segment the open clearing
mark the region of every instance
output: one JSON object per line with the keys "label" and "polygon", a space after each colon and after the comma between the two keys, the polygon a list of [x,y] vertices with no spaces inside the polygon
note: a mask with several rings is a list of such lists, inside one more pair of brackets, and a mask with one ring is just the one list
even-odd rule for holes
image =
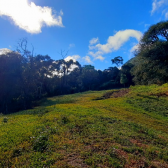
{"label": "open clearing", "polygon": [[9,115],[0,115],[0,167],[4,168],[9,167],[56,167],[61,168],[66,167],[111,167],[118,168],[123,167],[128,168],[149,167],[168,168],[168,83],[161,86],[152,85],[150,86],[137,86],[127,89],[103,91],[93,91],[49,98],[42,103],[41,106]]}

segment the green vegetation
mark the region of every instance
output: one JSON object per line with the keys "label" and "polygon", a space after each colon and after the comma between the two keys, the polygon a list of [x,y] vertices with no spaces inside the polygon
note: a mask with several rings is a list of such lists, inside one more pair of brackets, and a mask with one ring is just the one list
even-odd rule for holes
{"label": "green vegetation", "polygon": [[168,92],[168,83],[161,86],[154,85],[148,86],[137,86],[121,90],[99,91],[93,91],[49,98],[42,102],[41,106],[31,109],[8,115],[0,115],[0,167],[4,168],[9,167],[67,167],[151,167],[168,167]]}
{"label": "green vegetation", "polygon": [[132,70],[132,73],[134,77],[133,80],[136,84],[141,84],[145,85],[154,84],[163,84],[167,82],[168,82],[168,33],[167,28],[168,30],[168,21],[164,22],[160,22],[150,27],[147,32],[145,32],[139,44],[138,49],[136,52],[136,56],[135,65]]}

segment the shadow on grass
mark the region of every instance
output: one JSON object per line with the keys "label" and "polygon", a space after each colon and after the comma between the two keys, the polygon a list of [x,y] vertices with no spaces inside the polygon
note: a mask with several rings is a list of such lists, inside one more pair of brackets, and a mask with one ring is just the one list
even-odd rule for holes
{"label": "shadow on grass", "polygon": [[50,98],[45,98],[36,103],[36,106],[35,104],[34,108],[29,109],[15,113],[15,115],[36,115],[41,116],[49,112],[51,109],[50,110],[50,106],[54,106],[52,107],[51,108],[56,108],[57,106],[55,105],[60,104],[68,104],[76,102],[76,100],[68,97],[69,98],[60,98],[64,96],[58,96],[60,97],[56,99],[52,98],[54,99]]}
{"label": "shadow on grass", "polygon": [[47,106],[50,106],[60,104],[68,104],[76,102],[76,100],[69,98],[65,99],[59,99],[55,100],[47,99],[40,105],[45,107]]}
{"label": "shadow on grass", "polygon": [[155,100],[157,100],[158,102],[159,98],[160,97],[155,97],[157,98],[153,97],[144,95],[138,94],[137,95],[137,96],[150,99]]}

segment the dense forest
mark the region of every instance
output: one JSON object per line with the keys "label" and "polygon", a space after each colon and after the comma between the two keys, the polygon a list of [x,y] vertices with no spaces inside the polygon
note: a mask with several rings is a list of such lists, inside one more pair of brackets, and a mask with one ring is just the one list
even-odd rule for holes
{"label": "dense forest", "polygon": [[91,90],[97,90],[127,87],[131,85],[144,84],[142,85],[155,84],[159,85],[168,82],[168,21],[166,22],[160,22],[150,27],[144,34],[138,45],[138,48],[135,53],[135,57],[123,65],[122,56],[118,56],[111,60],[115,67],[110,67],[102,71],[94,69],[94,66],[90,65],[81,66],[78,61],[71,60],[67,61],[65,59],[57,60],[53,60],[49,55],[34,55],[33,51],[27,49],[27,40],[25,39],[21,40],[16,51],[8,52],[0,55],[0,82],[1,80],[0,89],[0,113],[6,114],[25,109],[32,108],[38,101],[45,97],[58,95],[69,94]]}

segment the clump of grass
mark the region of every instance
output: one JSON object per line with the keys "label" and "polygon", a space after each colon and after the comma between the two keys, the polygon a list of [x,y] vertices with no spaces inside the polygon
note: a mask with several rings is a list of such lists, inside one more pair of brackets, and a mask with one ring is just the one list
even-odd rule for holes
{"label": "clump of grass", "polygon": [[139,147],[134,146],[130,147],[124,147],[121,149],[128,153],[134,154],[134,153],[138,154],[142,154],[143,156],[144,152],[143,149]]}
{"label": "clump of grass", "polygon": [[17,148],[19,149],[14,149],[13,152],[13,157],[17,157],[22,155],[22,153],[23,149],[21,148]]}
{"label": "clump of grass", "polygon": [[61,117],[61,124],[66,124],[70,122],[70,121],[68,117],[69,116],[63,115]]}
{"label": "clump of grass", "polygon": [[120,137],[122,136],[118,136],[114,138],[116,140],[114,141],[122,145],[123,146],[133,146],[133,145],[128,138]]}
{"label": "clump of grass", "polygon": [[36,113],[37,113],[39,117],[43,117],[42,116],[49,112],[49,110],[44,108],[42,108],[36,111]]}
{"label": "clump of grass", "polygon": [[60,133],[59,134],[59,129],[56,127],[50,127],[49,130],[50,134],[55,134],[59,135]]}
{"label": "clump of grass", "polygon": [[124,166],[125,162],[126,162],[124,158],[121,159],[118,155],[116,151],[116,148],[114,147],[108,150],[109,157],[108,155],[109,165],[110,166],[117,168],[122,168]]}
{"label": "clump of grass", "polygon": [[8,118],[6,117],[3,118],[3,123],[7,123],[8,122]]}
{"label": "clump of grass", "polygon": [[37,137],[35,139],[33,143],[33,150],[39,152],[44,152],[47,148],[49,144],[48,139],[48,135],[46,134],[47,135],[43,134],[45,135],[40,135]]}

